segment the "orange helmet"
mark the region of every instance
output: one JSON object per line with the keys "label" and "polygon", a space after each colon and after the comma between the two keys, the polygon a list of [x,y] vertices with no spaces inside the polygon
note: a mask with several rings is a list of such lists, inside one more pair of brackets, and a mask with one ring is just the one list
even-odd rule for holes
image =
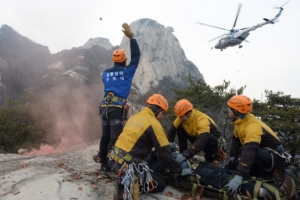
{"label": "orange helmet", "polygon": [[175,115],[179,117],[183,115],[189,111],[193,109],[193,105],[187,100],[186,99],[182,99],[180,100],[175,104],[174,109]]}
{"label": "orange helmet", "polygon": [[163,110],[167,112],[168,108],[168,102],[162,95],[158,94],[152,94],[147,100],[146,102],[149,104],[154,105],[156,105],[163,109]]}
{"label": "orange helmet", "polygon": [[113,62],[118,62],[122,63],[123,62],[127,59],[125,51],[122,49],[118,49],[114,51],[112,55],[112,58]]}
{"label": "orange helmet", "polygon": [[227,104],[229,107],[234,109],[243,114],[249,113],[252,109],[252,100],[248,97],[244,95],[238,95],[231,97],[227,103]]}

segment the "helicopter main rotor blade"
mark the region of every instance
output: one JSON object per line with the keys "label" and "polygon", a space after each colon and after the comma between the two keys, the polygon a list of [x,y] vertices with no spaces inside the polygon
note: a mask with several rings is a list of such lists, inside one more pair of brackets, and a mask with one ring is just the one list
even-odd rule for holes
{"label": "helicopter main rotor blade", "polygon": [[281,8],[286,5],[286,4],[290,2],[290,0],[289,0],[281,6]]}
{"label": "helicopter main rotor blade", "polygon": [[239,5],[236,17],[232,28],[232,30],[235,26],[239,15],[242,4],[239,4]]}
{"label": "helicopter main rotor blade", "polygon": [[284,3],[281,7],[275,6],[272,8],[277,9],[283,9],[283,8],[286,4],[290,2],[290,0],[288,0],[288,1]]}
{"label": "helicopter main rotor blade", "polygon": [[214,26],[202,23],[198,22],[195,22],[201,25],[203,25],[211,27],[220,29],[228,31],[230,31],[230,30],[219,27]]}
{"label": "helicopter main rotor blade", "polygon": [[222,35],[208,41],[209,42],[219,38],[227,34],[228,33],[226,33]]}

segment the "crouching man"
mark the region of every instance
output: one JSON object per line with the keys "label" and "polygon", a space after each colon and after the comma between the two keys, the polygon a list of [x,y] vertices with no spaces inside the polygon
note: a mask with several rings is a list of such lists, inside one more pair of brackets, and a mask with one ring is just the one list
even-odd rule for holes
{"label": "crouching man", "polygon": [[[230,98],[227,104],[228,106],[229,116],[232,120],[234,127],[234,131],[232,139],[232,146],[230,152],[230,158],[226,166],[232,170],[236,170],[234,178],[227,184],[228,191],[232,193],[236,193],[244,178],[248,175],[264,179],[269,179],[269,172],[285,167],[286,155],[283,150],[281,141],[271,128],[251,114],[252,106],[252,102],[250,98],[244,95],[237,95]],[[296,188],[295,181],[296,174],[290,169],[286,169],[284,172],[284,178],[283,183],[280,187],[280,190],[285,193],[288,199],[296,199],[295,188]]]}
{"label": "crouching man", "polygon": [[[110,153],[108,163],[110,168],[116,173],[123,174],[123,168],[133,163],[135,168],[135,172],[139,173],[141,172],[139,167],[142,162],[149,154],[154,147],[159,159],[161,159],[163,163],[169,170],[177,175],[185,176],[186,175],[193,174],[193,170],[189,168],[183,170],[180,165],[172,155],[170,145],[162,126],[159,121],[164,118],[164,114],[168,111],[168,102],[162,95],[154,94],[147,99],[147,106],[140,112],[130,117],[128,120],[116,142],[114,148]],[[160,178],[158,174],[151,173],[153,182],[149,181],[145,184],[155,185],[153,190],[145,192],[161,192],[166,188],[166,183]]]}
{"label": "crouching man", "polygon": [[[181,99],[175,104],[174,109],[175,114],[177,117],[174,121],[172,126],[169,131],[167,136],[170,142],[173,142],[176,135],[178,136],[179,148],[180,153],[182,153],[182,159],[188,158],[188,159],[199,153],[201,151],[205,151],[205,157],[206,161],[214,163],[214,160],[218,159],[218,139],[220,138],[221,134],[216,124],[208,115],[193,108],[193,105],[189,101],[185,99]],[[188,148],[187,144],[188,139],[192,145]]]}

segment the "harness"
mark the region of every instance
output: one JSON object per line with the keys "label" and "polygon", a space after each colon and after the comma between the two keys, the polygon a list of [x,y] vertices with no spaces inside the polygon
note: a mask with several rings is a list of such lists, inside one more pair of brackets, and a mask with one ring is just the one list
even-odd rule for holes
{"label": "harness", "polygon": [[266,147],[264,148],[268,150],[268,151],[278,155],[280,157],[286,160],[287,164],[290,163],[291,155],[283,149],[282,145],[277,146],[275,149],[268,148],[270,147]]}
{"label": "harness", "polygon": [[139,158],[134,158],[133,156],[121,149],[115,146],[114,145],[114,150],[111,150],[108,155],[108,156],[110,160],[114,160],[119,164],[123,164],[124,162],[128,162],[130,163],[135,161],[139,161],[143,160]]}
{"label": "harness", "polygon": [[109,92],[104,98],[104,102],[106,103],[117,102],[121,102],[126,103],[127,100],[123,98],[115,96],[114,95],[113,93]]}
{"label": "harness", "polygon": [[[103,117],[105,115],[107,119],[109,119],[107,111],[109,107],[115,107],[123,109],[123,120],[127,120],[127,115],[129,108],[129,104],[127,103],[127,99],[122,98],[114,95],[112,92],[108,92],[107,94],[102,101],[99,107],[99,115]],[[101,113],[101,108],[105,108],[103,113]],[[119,104],[120,102],[124,105],[123,106]]]}
{"label": "harness", "polygon": [[[275,163],[274,159],[274,155],[273,154],[275,154],[279,156],[280,157],[285,160],[286,165],[290,163],[291,155],[287,152],[285,152],[282,146],[282,145],[277,146],[275,149],[272,149],[268,147],[263,147],[272,154],[269,155],[271,155],[272,160],[272,164],[270,169],[263,169],[266,170],[268,172],[273,172],[274,174],[273,170],[274,172],[273,168]],[[282,174],[284,167],[282,167],[280,171],[280,174]]]}

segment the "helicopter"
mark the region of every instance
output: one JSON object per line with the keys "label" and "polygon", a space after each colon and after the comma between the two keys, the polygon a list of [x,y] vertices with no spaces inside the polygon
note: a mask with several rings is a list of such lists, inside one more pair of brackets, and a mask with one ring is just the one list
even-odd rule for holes
{"label": "helicopter", "polygon": [[275,17],[271,19],[263,18],[264,22],[258,24],[253,26],[240,29],[234,29],[235,26],[239,15],[242,4],[239,4],[237,13],[233,26],[230,30],[223,28],[206,24],[198,22],[195,22],[199,24],[207,26],[224,30],[229,31],[229,32],[208,41],[208,42],[212,41],[216,39],[220,38],[214,47],[215,49],[219,49],[222,51],[228,47],[232,47],[238,45],[239,45],[239,48],[243,48],[242,47],[241,43],[244,41],[249,42],[245,39],[249,36],[249,32],[268,24],[273,24],[277,22],[283,10],[283,6],[287,4],[290,1],[288,1],[280,7],[274,7],[280,10]]}

